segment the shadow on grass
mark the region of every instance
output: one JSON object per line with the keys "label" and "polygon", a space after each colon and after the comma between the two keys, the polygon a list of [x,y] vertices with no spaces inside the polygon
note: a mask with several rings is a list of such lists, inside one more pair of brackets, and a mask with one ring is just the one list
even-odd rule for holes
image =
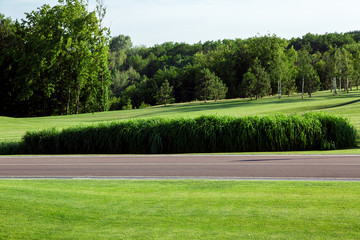
{"label": "shadow on grass", "polygon": [[360,99],[356,99],[358,100],[355,100],[343,103],[333,105],[325,106],[322,108],[320,106],[320,109],[324,109],[333,108],[345,106],[350,105],[355,103],[360,102]]}
{"label": "shadow on grass", "polygon": [[[218,102],[198,103],[191,103],[182,105],[180,104],[164,106],[159,106],[156,110],[145,113],[138,114],[124,118],[125,119],[141,117],[154,116],[155,111],[157,116],[165,114],[168,115],[178,114],[196,113],[194,114],[196,117],[198,112],[214,112],[215,115],[218,111],[222,111],[226,112],[227,109],[236,109],[241,110],[242,108],[245,112],[247,108],[257,107],[258,104],[264,106],[264,114],[269,111],[274,111],[274,109],[270,109],[267,105],[274,105],[278,106],[283,105],[296,103],[300,103],[306,101],[314,101],[314,105],[310,106],[308,105],[295,107],[287,110],[283,110],[279,109],[280,113],[284,113],[285,114],[289,113],[306,112],[316,110],[323,110],[333,108],[340,107],[353,104],[360,102],[360,99],[358,99],[341,103],[327,104],[325,106],[323,102],[316,104],[317,100],[325,100],[324,99],[334,100],[333,95],[328,97],[300,99],[296,97],[284,97],[281,99],[274,98],[268,99],[250,100],[246,99],[240,100],[227,100]],[[353,94],[351,95],[341,96],[341,98],[350,100],[356,97],[360,98],[360,94]]]}

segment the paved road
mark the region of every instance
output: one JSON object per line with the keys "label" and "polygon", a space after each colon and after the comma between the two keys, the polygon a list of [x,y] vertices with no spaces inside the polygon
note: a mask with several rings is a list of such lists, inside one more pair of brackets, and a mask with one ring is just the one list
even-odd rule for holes
{"label": "paved road", "polygon": [[304,156],[272,155],[268,156],[246,155],[223,155],[219,156],[213,155],[209,156],[179,155],[138,155],[134,156],[48,156],[26,157],[0,157],[0,178],[15,177],[161,177],[210,178],[301,178],[360,179],[360,156]]}

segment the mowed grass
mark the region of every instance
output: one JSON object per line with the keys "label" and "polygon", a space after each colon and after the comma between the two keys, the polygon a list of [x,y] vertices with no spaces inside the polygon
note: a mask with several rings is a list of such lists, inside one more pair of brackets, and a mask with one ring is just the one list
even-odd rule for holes
{"label": "mowed grass", "polygon": [[324,182],[302,181],[226,181],[204,180],[62,180],[0,180],[0,239],[360,239],[360,182]]}
{"label": "mowed grass", "polygon": [[18,118],[0,117],[0,142],[7,141],[19,141],[26,131],[53,128],[62,129],[78,125],[88,125],[96,123],[130,119],[161,117],[167,118],[188,117],[197,117],[203,115],[220,115],[237,116],[260,115],[304,113],[321,111],[327,113],[331,113],[343,116],[348,117],[353,125],[360,131],[360,90],[355,90],[348,93],[344,93],[340,96],[338,95],[334,96],[330,91],[317,92],[311,98],[306,97],[302,100],[300,94],[296,94],[289,97],[285,96],[279,100],[277,97],[268,97],[254,101],[246,99],[223,100],[218,102],[211,102],[205,103],[201,102],[174,104],[167,106],[158,106],[140,109],[84,114],[65,116],[59,116],[28,118]]}

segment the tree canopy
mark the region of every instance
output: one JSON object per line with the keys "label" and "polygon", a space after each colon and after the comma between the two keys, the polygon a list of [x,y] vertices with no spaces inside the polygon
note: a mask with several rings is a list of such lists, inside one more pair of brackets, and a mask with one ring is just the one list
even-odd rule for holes
{"label": "tree canopy", "polygon": [[[100,26],[100,22],[95,12],[88,12],[86,3],[81,0],[60,0],[58,5],[52,7],[45,5],[30,13],[26,13],[26,18],[20,23],[8,22],[9,27],[1,26],[1,27],[14,29],[11,35],[15,43],[9,48],[1,49],[1,55],[11,57],[12,61],[6,63],[2,62],[1,67],[13,69],[14,78],[23,88],[21,97],[11,98],[3,104],[2,110],[6,113],[9,105],[14,105],[11,114],[16,115],[19,109],[24,108],[28,109],[26,115],[39,115],[66,114],[93,111],[102,111],[107,109],[107,90],[110,83],[110,73],[108,69],[108,48],[107,29]],[[11,96],[17,93],[12,89],[6,88],[5,95]],[[3,80],[12,79],[8,77]],[[2,81],[1,85],[7,83]]]}

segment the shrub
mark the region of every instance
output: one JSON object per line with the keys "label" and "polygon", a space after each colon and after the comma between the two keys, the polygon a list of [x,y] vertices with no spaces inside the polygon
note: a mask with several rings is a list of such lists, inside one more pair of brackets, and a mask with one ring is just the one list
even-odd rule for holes
{"label": "shrub", "polygon": [[[292,115],[288,116],[280,115],[259,117],[253,116],[238,118],[226,116],[204,116],[196,118],[162,119],[161,118],[136,120],[108,123],[84,127],[83,126],[65,129],[61,131],[53,129],[26,133],[19,147],[9,146],[9,154],[20,150],[25,153],[42,154],[85,154],[103,153],[126,154],[171,153],[220,152],[269,151],[319,150],[324,149],[337,149],[355,146],[356,134],[355,128],[349,123],[348,119],[341,117],[320,113],[318,114]],[[3,153],[7,147],[1,146]]]}
{"label": "shrub", "polygon": [[149,104],[144,103],[146,102],[141,102],[141,106],[140,104],[139,109],[143,109],[149,107],[151,107],[151,105]]}

